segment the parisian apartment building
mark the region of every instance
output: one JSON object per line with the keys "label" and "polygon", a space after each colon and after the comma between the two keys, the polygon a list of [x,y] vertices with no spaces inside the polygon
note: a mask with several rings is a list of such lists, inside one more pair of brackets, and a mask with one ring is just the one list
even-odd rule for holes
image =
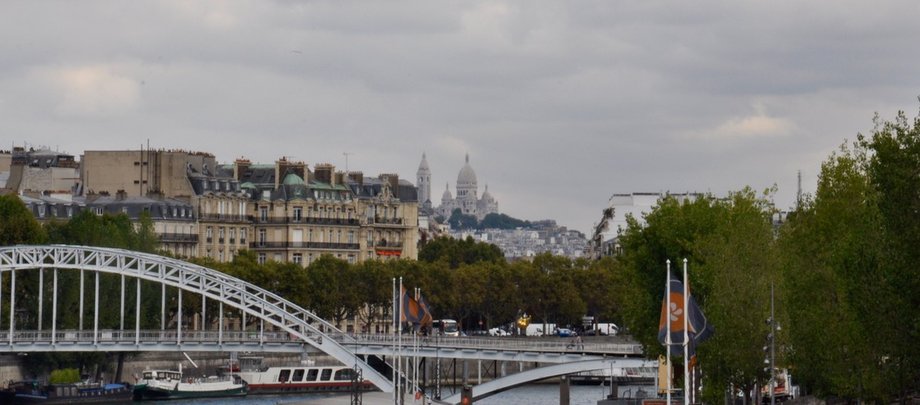
{"label": "parisian apartment building", "polygon": [[123,213],[133,220],[149,214],[162,249],[180,258],[205,257],[226,263],[242,250],[253,251],[260,262],[273,261],[298,263],[305,266],[325,254],[353,263],[373,259],[418,258],[418,208],[417,187],[392,172],[369,177],[358,171],[344,172],[327,163],[309,164],[284,158],[268,164],[251,162],[241,158],[230,164],[220,164],[211,153],[160,149],[118,150],[88,150],[78,159],[71,155],[45,149],[16,148],[0,152],[0,191],[18,194],[38,221],[65,220],[82,211],[116,214]]}

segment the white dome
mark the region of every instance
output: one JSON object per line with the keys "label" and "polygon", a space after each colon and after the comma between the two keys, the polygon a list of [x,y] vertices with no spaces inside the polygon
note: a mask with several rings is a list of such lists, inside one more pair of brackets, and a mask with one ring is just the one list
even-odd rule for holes
{"label": "white dome", "polygon": [[448,201],[453,199],[453,198],[449,190],[449,186],[447,184],[444,192],[442,196],[442,201]]}
{"label": "white dome", "polygon": [[466,158],[466,162],[462,169],[460,170],[457,181],[458,186],[465,185],[476,185],[477,181],[476,175],[473,169],[469,163],[469,157],[467,153]]}
{"label": "white dome", "polygon": [[491,195],[488,190],[488,185],[486,185],[485,190],[481,197],[481,200],[487,202],[492,202],[495,200],[494,199]]}

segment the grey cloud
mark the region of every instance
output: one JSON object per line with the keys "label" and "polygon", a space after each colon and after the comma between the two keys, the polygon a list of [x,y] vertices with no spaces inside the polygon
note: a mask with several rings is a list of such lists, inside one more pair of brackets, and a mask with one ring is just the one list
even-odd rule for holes
{"label": "grey cloud", "polygon": [[412,180],[423,150],[433,170],[434,196],[439,197],[446,181],[453,185],[467,151],[478,174],[508,214],[531,219],[551,218],[586,232],[612,193],[635,191],[708,191],[722,193],[749,185],[759,190],[778,183],[777,206],[788,208],[795,193],[795,171],[802,169],[806,188],[813,188],[820,161],[845,139],[870,128],[875,110],[890,118],[898,108],[915,112],[920,58],[914,50],[920,29],[913,21],[920,6],[910,1],[863,3],[777,1],[755,4],[712,0],[688,3],[581,1],[418,2],[327,1],[193,2],[3,2],[0,18],[0,144],[28,142],[56,146],[76,154],[85,149],[132,148],[149,140],[154,147],[209,150],[226,162],[240,156],[267,163],[283,155],[345,167],[343,152],[351,152],[349,167],[370,174],[395,171]]}

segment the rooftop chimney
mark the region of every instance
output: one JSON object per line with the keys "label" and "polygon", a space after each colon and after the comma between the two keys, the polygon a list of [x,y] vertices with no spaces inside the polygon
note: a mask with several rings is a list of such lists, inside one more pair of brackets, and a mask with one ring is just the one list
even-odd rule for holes
{"label": "rooftop chimney", "polygon": [[334,185],[334,180],[333,176],[334,172],[334,165],[327,163],[320,163],[315,166],[314,171],[314,176],[316,181],[319,182]]}

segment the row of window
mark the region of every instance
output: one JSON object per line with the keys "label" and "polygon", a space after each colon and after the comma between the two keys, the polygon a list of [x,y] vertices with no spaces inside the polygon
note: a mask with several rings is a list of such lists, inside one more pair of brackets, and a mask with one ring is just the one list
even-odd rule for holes
{"label": "row of window", "polygon": [[240,191],[239,183],[235,181],[221,180],[201,180],[200,183],[203,190],[222,191],[228,192],[233,191]]}
{"label": "row of window", "polygon": [[[307,228],[306,235],[303,229],[293,229],[288,240],[292,242],[318,242],[341,243],[356,243],[355,231],[349,230],[344,235],[345,239],[343,241],[343,233],[341,229],[337,230],[329,229],[328,234],[322,229]],[[268,242],[268,230],[265,228],[259,228],[257,231],[258,242],[263,244]]]}
{"label": "row of window", "polygon": [[[307,206],[307,217],[312,218],[329,218],[352,219],[355,211],[354,208],[348,207],[343,207],[340,209],[339,207],[331,206],[328,207],[322,206],[317,207]],[[291,218],[295,221],[301,221],[304,217],[304,207],[293,207]],[[259,206],[259,217],[261,221],[268,221],[270,217],[269,214],[269,206]]]}
{"label": "row of window", "polygon": [[[237,234],[239,231],[240,241],[241,244],[247,241],[248,229],[244,227],[238,228],[232,227],[226,228],[228,227],[217,227],[217,231],[218,243],[224,243],[226,234],[229,234],[230,243],[235,243]],[[212,242],[214,237],[214,227],[208,225],[205,229],[205,236],[208,243]]]}
{"label": "row of window", "polygon": [[[72,218],[74,211],[74,206],[70,205],[59,207],[55,205],[36,204],[36,206],[33,210],[32,204],[29,204],[29,209],[34,211],[39,219],[49,217],[53,218],[60,217],[63,211],[65,217]],[[192,218],[192,208],[174,206],[170,207],[160,206],[160,209],[163,214],[164,218]],[[106,210],[104,206],[92,206],[87,209],[97,215],[103,215]],[[118,212],[129,215],[129,206],[121,206]],[[144,206],[140,208],[142,212],[151,212],[151,206]]]}
{"label": "row of window", "polygon": [[[215,214],[220,215],[234,214],[239,215],[244,215],[246,211],[246,201],[239,200],[235,201],[227,201],[218,199],[216,202],[212,200],[212,201],[205,200],[205,204],[200,209],[202,215],[211,215]],[[236,209],[234,210],[234,205]]]}
{"label": "row of window", "polygon": [[[352,201],[352,197],[351,193],[319,190],[312,190],[307,197],[319,201],[345,201],[347,202]],[[271,200],[271,190],[263,190],[261,194],[261,199],[266,201]],[[299,193],[295,196],[300,197]]]}
{"label": "row of window", "polygon": [[[291,262],[301,265],[309,265],[313,263],[313,261],[319,258],[322,254],[307,253],[307,262],[304,264],[304,257],[302,253],[293,253],[291,257]],[[355,255],[351,253],[344,255],[341,253],[336,253],[335,257],[339,259],[344,259],[351,264],[355,264],[357,259]],[[268,259],[268,255],[265,253],[258,253],[257,259],[259,264],[265,264]],[[272,258],[272,260],[279,262],[285,261],[283,253],[275,253]]]}

